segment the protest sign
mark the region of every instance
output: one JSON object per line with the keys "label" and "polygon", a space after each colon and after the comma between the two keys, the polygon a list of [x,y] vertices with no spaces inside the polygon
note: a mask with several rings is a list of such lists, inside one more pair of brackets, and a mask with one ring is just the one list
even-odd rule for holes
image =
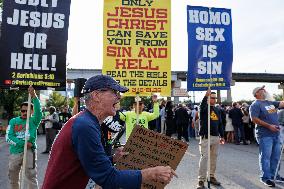
{"label": "protest sign", "polygon": [[[141,127],[136,126],[133,130],[123,150],[130,153],[129,154],[120,159],[116,165],[118,169],[137,169],[141,170],[141,169],[163,165],[164,166],[168,165],[175,170],[180,162],[189,145],[179,140],[172,139],[172,138]],[[155,181],[142,183],[142,188],[149,189],[159,189],[164,188],[166,184]]]}
{"label": "protest sign", "polygon": [[124,95],[129,96],[136,96],[136,92],[141,96],[149,96],[153,93],[159,93],[163,96],[171,96],[171,66],[170,62],[171,58],[170,49],[171,45],[170,30],[170,12],[171,8],[170,4],[171,0],[163,0],[147,1],[143,0],[139,1],[125,0],[121,1],[113,0],[104,0],[104,47],[103,56],[104,60],[102,73],[113,77],[122,85],[131,89]]}
{"label": "protest sign", "polygon": [[65,88],[66,84],[66,59],[68,32],[70,8],[70,0],[59,1],[57,0],[48,1],[44,0],[17,0],[13,1],[9,0],[5,0],[4,2],[0,44],[0,62],[1,66],[0,73],[0,86],[4,88],[12,87],[17,87],[26,88],[31,85],[38,89],[55,88]]}
{"label": "protest sign", "polygon": [[172,96],[175,97],[189,97],[189,95],[186,89],[182,88],[173,88],[172,92]]}
{"label": "protest sign", "polygon": [[198,91],[207,90],[209,86],[213,89],[224,90],[230,89],[230,86],[232,74],[233,48],[232,39],[232,27],[231,10],[220,8],[212,8],[197,6],[187,6],[187,20],[188,42],[188,58],[187,91]]}

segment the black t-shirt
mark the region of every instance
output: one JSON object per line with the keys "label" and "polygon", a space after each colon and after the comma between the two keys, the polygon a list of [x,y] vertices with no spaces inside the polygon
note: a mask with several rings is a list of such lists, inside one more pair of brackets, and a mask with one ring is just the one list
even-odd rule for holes
{"label": "black t-shirt", "polygon": [[65,123],[72,117],[71,113],[66,112],[62,112],[58,114],[59,118],[59,122],[64,123]]}
{"label": "black t-shirt", "polygon": [[115,116],[110,116],[105,119],[101,125],[102,137],[101,141],[107,154],[110,155],[110,149],[108,148],[111,148],[111,142],[112,140],[111,133],[115,133],[119,132],[122,128],[124,124],[124,122],[120,120],[119,115],[119,111],[117,111]]}

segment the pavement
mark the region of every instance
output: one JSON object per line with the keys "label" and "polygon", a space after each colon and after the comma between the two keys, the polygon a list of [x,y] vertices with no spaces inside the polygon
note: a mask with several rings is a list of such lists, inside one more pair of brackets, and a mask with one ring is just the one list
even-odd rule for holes
{"label": "pavement", "polygon": [[[223,184],[219,187],[211,186],[212,189],[269,189],[259,182],[258,174],[259,170],[258,165],[258,148],[256,144],[246,145],[248,146],[242,145],[226,144],[220,146],[216,174],[217,179]],[[189,146],[182,160],[177,168],[176,173],[178,174],[178,178],[173,178],[170,184],[165,187],[167,189],[195,189],[197,182],[199,157],[198,146],[198,140],[190,139]],[[8,164],[8,145],[4,142],[4,137],[0,137],[1,144],[0,147],[0,165],[1,169],[0,174],[0,189],[8,189],[8,178],[7,174]],[[43,181],[48,160],[48,155],[39,153],[45,150],[45,135],[39,135],[37,140],[38,148],[38,158],[37,162],[38,170],[38,177],[39,185],[41,186]],[[276,189],[284,189],[284,184],[277,183]],[[280,169],[280,174],[284,177],[284,169]],[[282,165],[283,161],[284,157],[282,157]]]}
{"label": "pavement", "polygon": [[0,136],[0,148],[1,146],[2,145],[5,143],[5,136]]}

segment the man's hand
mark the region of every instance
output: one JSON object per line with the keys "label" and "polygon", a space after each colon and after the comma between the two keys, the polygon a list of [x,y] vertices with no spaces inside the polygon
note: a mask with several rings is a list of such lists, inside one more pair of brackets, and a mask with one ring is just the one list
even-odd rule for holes
{"label": "man's hand", "polygon": [[211,95],[211,89],[209,87],[208,90],[206,92],[205,96],[207,97]]}
{"label": "man's hand", "polygon": [[224,138],[220,138],[219,141],[220,144],[225,144],[225,139]]}
{"label": "man's hand", "polygon": [[155,181],[162,182],[168,184],[175,175],[177,178],[177,175],[173,169],[171,167],[167,166],[156,166],[158,167],[154,167],[141,170],[142,176],[142,181]]}
{"label": "man's hand", "polygon": [[34,89],[31,84],[28,89],[28,91],[32,98],[35,98],[36,96],[36,94]]}
{"label": "man's hand", "polygon": [[280,127],[275,125],[270,125],[269,129],[273,132],[279,132],[280,131]]}
{"label": "man's hand", "polygon": [[279,108],[284,108],[284,101],[280,101]]}
{"label": "man's hand", "polygon": [[125,152],[123,151],[123,147],[118,147],[120,148],[117,148],[114,155],[113,156],[113,162],[117,162],[118,160],[124,156],[129,154],[129,152]]}
{"label": "man's hand", "polygon": [[152,100],[155,104],[158,100],[158,98],[156,94],[155,94],[153,95],[152,96]]}
{"label": "man's hand", "polygon": [[27,143],[27,149],[31,149],[32,145],[32,143],[28,142]]}

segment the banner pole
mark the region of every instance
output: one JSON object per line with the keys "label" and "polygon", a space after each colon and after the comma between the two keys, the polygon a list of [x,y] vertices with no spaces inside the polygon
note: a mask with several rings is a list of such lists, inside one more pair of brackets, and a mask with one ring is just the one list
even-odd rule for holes
{"label": "banner pole", "polygon": [[[26,124],[25,137],[24,150],[22,166],[22,172],[21,176],[20,189],[24,189],[25,177],[26,166],[27,152],[27,144],[29,132],[29,123],[31,108],[31,95],[29,92],[28,99],[28,106],[27,115]],[[34,46],[32,49],[32,59],[34,58],[34,54],[35,48]],[[33,33],[35,36],[36,32],[36,28],[33,29]],[[37,6],[35,6],[35,11],[37,11]],[[34,72],[33,71],[31,68],[30,73]]]}
{"label": "banner pole", "polygon": [[139,125],[139,102],[140,100],[139,93],[136,93],[136,126]]}
{"label": "banner pole", "polygon": [[282,124],[278,125],[280,126],[280,133],[281,147],[281,151],[279,159],[277,165],[273,179],[274,183],[275,181],[279,171],[281,161],[282,157],[281,159],[283,153],[284,147],[284,140],[283,142],[284,135],[283,137],[284,133],[283,135],[284,131],[284,127],[283,129],[284,126]]}
{"label": "banner pole", "polygon": [[274,183],[275,182],[279,169],[281,161],[282,154],[283,152],[284,146],[282,143],[281,147],[281,151],[279,159],[277,165],[273,179]]}
{"label": "banner pole", "polygon": [[[211,69],[210,72],[210,80],[208,88],[208,91],[210,91],[210,93],[207,100],[209,101],[207,101],[208,107],[208,115],[207,119],[208,125],[208,134],[207,132],[208,137],[207,137],[208,142],[207,151],[208,155],[207,168],[207,176],[208,188],[210,189],[210,176],[211,166],[210,168],[211,162],[210,164],[211,160],[210,148],[211,144],[211,138],[210,134],[211,126],[210,120],[211,122],[210,115],[210,106],[211,94],[211,90],[212,76]],[[210,14],[211,9],[209,6],[209,16]],[[211,45],[211,40],[210,38],[209,44]],[[211,59],[212,59],[210,55],[210,62],[211,64]]]}
{"label": "banner pole", "polygon": [[[208,155],[207,168],[207,174],[208,188],[210,188],[210,173],[211,169],[210,164],[211,159],[210,148],[211,143],[210,140],[211,142],[210,131],[211,127],[210,120],[210,101],[211,97],[210,95],[212,94],[209,94],[207,101],[208,109],[207,119],[208,121],[207,120],[208,124],[207,122],[208,126],[208,130],[207,134],[208,136],[207,138],[208,142],[207,151]],[[208,91],[210,91],[210,86],[209,84]]]}
{"label": "banner pole", "polygon": [[25,174],[26,168],[27,152],[27,144],[29,137],[29,124],[31,108],[31,95],[29,92],[28,99],[28,107],[27,114],[25,134],[24,152],[23,157],[22,170],[20,186],[20,189],[24,189]]}

